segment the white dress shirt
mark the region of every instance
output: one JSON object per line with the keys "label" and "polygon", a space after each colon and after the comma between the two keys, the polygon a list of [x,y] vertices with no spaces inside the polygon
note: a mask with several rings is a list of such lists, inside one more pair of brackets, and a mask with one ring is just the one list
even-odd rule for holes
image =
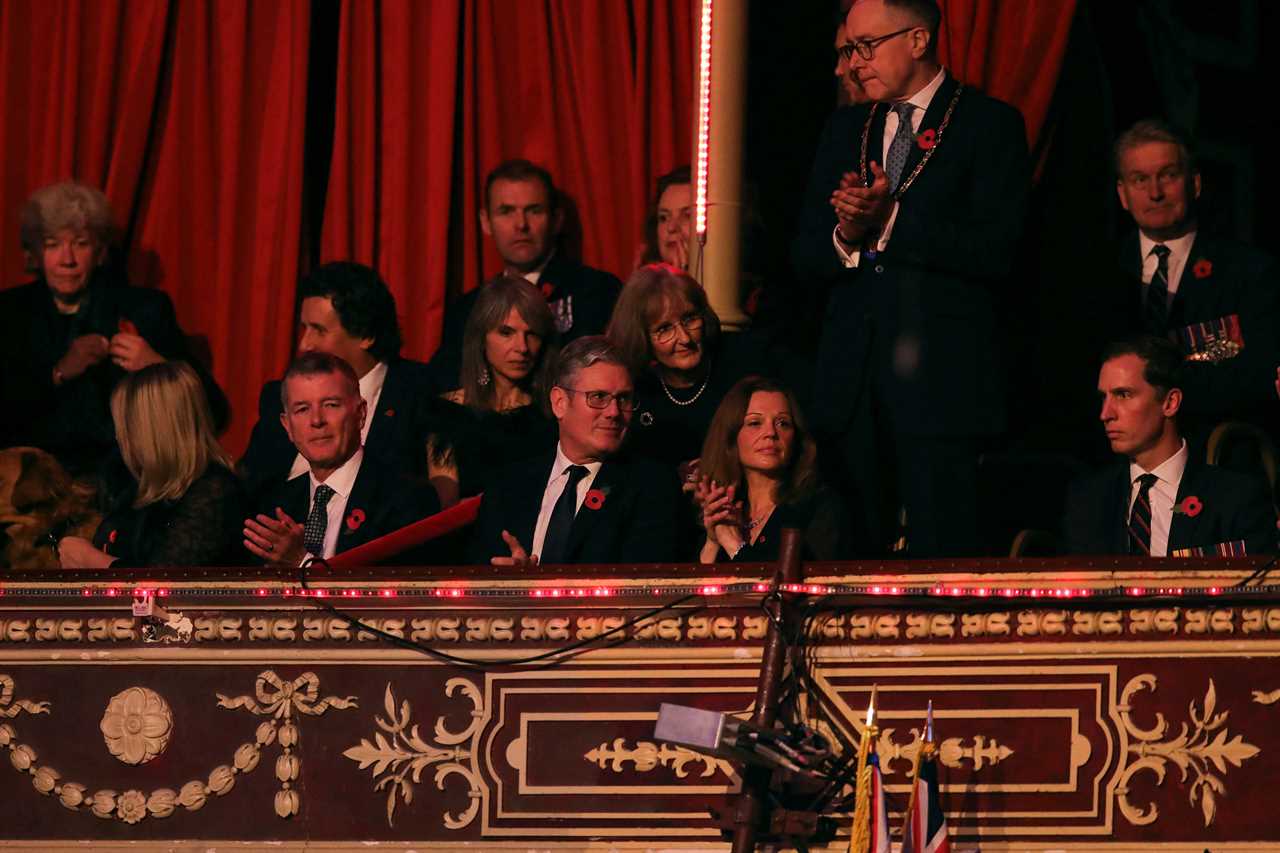
{"label": "white dress shirt", "polygon": [[603,463],[598,461],[592,462],[574,463],[564,455],[562,446],[558,443],[554,462],[544,492],[531,546],[529,553],[540,557],[544,544],[551,515],[568,481],[568,469],[578,463],[589,472],[577,483],[575,514],[580,510],[587,494]]}
{"label": "white dress shirt", "polygon": [[508,274],[523,278],[534,286],[538,286],[543,272],[556,252],[553,250],[542,263],[536,269],[523,273],[518,273],[512,272]]}
{"label": "white dress shirt", "polygon": [[[1170,249],[1168,259],[1168,299],[1171,306],[1196,235],[1194,230],[1180,237],[1162,243]],[[1139,247],[1142,260],[1142,280],[1145,285],[1150,283],[1158,266],[1158,257],[1151,251],[1158,243],[1139,231]]]}
{"label": "white dress shirt", "polygon": [[[924,87],[905,101],[916,108],[911,111],[912,133],[918,133],[928,107],[946,78],[946,69],[940,69],[933,79]],[[857,249],[850,250],[839,240],[838,231],[833,232],[833,242],[837,254],[846,268],[854,268],[859,265],[861,252]],[[882,148],[882,161],[887,157],[892,141],[897,132],[899,121],[897,113],[890,109],[886,117]],[[876,243],[876,251],[884,251],[888,244],[900,204],[894,201],[885,224],[881,231]],[[905,170],[899,181],[905,181],[909,175]]]}
{"label": "white dress shirt", "polygon": [[[375,415],[376,409],[388,370],[386,362],[378,362],[358,381],[360,396],[366,403],[366,418],[361,430],[361,447],[365,445]],[[310,471],[309,462],[298,452],[287,477],[290,481]]]}
{"label": "white dress shirt", "polygon": [[1151,556],[1167,557],[1169,535],[1179,487],[1188,459],[1188,447],[1184,438],[1179,451],[1148,472],[1136,463],[1131,462],[1129,468],[1131,487],[1129,510],[1130,515],[1140,489],[1139,477],[1148,473],[1156,475],[1158,479],[1151,487],[1149,497],[1152,514],[1151,525]]}
{"label": "white dress shirt", "polygon": [[[337,542],[344,519],[345,510],[363,459],[363,449],[359,448],[352,457],[323,482],[335,491],[326,505],[327,519],[322,553],[310,555],[328,560],[336,553]],[[308,513],[314,501],[315,492],[320,483],[311,473],[308,501]],[[306,518],[296,520],[305,525]]]}

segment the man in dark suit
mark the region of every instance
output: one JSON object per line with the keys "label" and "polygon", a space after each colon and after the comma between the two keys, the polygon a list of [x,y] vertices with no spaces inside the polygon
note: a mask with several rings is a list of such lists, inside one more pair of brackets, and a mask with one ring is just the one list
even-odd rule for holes
{"label": "man in dark suit", "polygon": [[[1016,109],[959,84],[938,63],[935,43],[941,15],[932,0],[859,0],[849,11],[846,26],[851,73],[873,102],[836,110],[820,139],[792,255],[799,273],[832,284],[818,360],[814,399],[815,423],[831,445],[826,464],[846,470],[840,477],[877,546],[889,541],[897,507],[906,506],[910,557],[957,555],[977,552],[977,459],[983,441],[1003,428],[1004,418],[996,309],[999,286],[1012,270],[1026,205],[1030,172],[1023,120]],[[883,494],[893,494],[888,506],[879,505]]]}
{"label": "man in dark suit", "polygon": [[1261,479],[1206,465],[1189,452],[1176,423],[1184,397],[1181,385],[1183,358],[1177,347],[1166,339],[1149,336],[1109,346],[1099,375],[1098,390],[1102,398],[1100,417],[1113,451],[1123,458],[1117,463],[1081,478],[1071,487],[1065,507],[1064,532],[1069,551],[1076,554],[1126,554],[1160,556],[1240,556],[1276,551],[1276,514]]}
{"label": "man in dark suit", "polygon": [[30,445],[52,452],[73,474],[88,473],[117,452],[109,403],[111,392],[123,375],[172,358],[190,363],[200,377],[218,426],[226,424],[228,404],[209,372],[193,358],[168,296],[161,291],[111,284],[104,280],[101,268],[114,232],[111,210],[104,195],[94,188],[70,182],[43,187],[30,197],[22,213],[21,238],[29,269],[39,275],[37,281],[0,293],[0,357],[5,365],[0,380],[0,446]]}
{"label": "man in dark suit", "polygon": [[679,558],[673,549],[678,537],[677,515],[682,496],[673,469],[646,461],[619,458],[635,405],[633,381],[619,353],[601,336],[589,336],[575,341],[561,351],[549,399],[560,430],[557,445],[540,458],[513,466],[495,478],[483,498],[472,542],[471,562],[501,565],[662,562]]}
{"label": "man in dark suit", "polygon": [[[426,364],[400,358],[401,339],[394,299],[388,288],[373,269],[357,263],[339,262],[320,266],[301,282],[298,354],[320,352],[334,354],[351,365],[359,378],[360,394],[369,412],[361,435],[366,454],[382,466],[412,475],[426,475],[425,439],[434,395]],[[299,478],[308,468],[304,454],[296,451],[283,425],[280,382],[272,381],[263,386],[259,401],[259,416],[240,466],[251,495],[260,497],[284,480]]]}
{"label": "man in dark suit", "polygon": [[389,467],[362,449],[360,436],[368,408],[361,394],[355,371],[343,358],[316,350],[297,357],[284,376],[281,425],[307,464],[306,476],[280,482],[275,493],[262,503],[258,515],[245,520],[244,547],[270,565],[296,566],[309,557],[326,559],[417,521],[440,510],[434,492],[427,486],[409,481],[401,470]]}
{"label": "man in dark suit", "polygon": [[[528,161],[519,159],[504,162],[487,175],[484,192],[485,203],[479,215],[481,229],[491,238],[504,264],[505,274],[524,278],[540,288],[554,316],[561,344],[583,336],[601,334],[606,327],[622,285],[614,275],[575,262],[556,246],[564,222],[560,196],[548,171]],[[458,387],[462,345],[466,323],[478,295],[477,288],[452,303],[446,313],[440,346],[431,361],[433,377],[443,390]]]}
{"label": "man in dark suit", "polygon": [[1182,429],[1198,450],[1215,424],[1227,420],[1243,420],[1274,427],[1276,410],[1272,389],[1273,369],[1280,360],[1280,268],[1274,258],[1249,246],[1199,231],[1195,207],[1201,191],[1201,179],[1189,141],[1166,123],[1144,119],[1123,133],[1115,144],[1116,189],[1121,203],[1138,228],[1123,241],[1120,257],[1127,329],[1174,339],[1186,359]]}

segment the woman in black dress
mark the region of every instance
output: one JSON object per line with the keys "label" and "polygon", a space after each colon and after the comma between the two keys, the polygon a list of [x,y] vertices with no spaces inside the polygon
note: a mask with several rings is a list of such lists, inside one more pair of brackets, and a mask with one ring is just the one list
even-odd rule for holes
{"label": "woman in black dress", "polygon": [[540,291],[523,278],[504,275],[485,284],[468,318],[463,341],[460,388],[444,395],[436,407],[436,429],[429,439],[430,474],[444,508],[461,498],[481,493],[492,475],[506,465],[528,458],[554,445],[556,430],[546,411],[549,371],[557,350],[555,321]]}
{"label": "woman in black dress", "polygon": [[701,505],[706,536],[698,558],[704,563],[773,561],[778,559],[781,529],[791,527],[802,529],[805,559],[830,560],[848,557],[845,507],[833,491],[819,484],[815,444],[792,392],[780,383],[754,375],[742,379],[728,392],[715,415],[705,441],[695,499]]}
{"label": "woman in black dress", "polygon": [[244,564],[241,533],[246,509],[242,487],[232,471],[230,459],[215,437],[208,401],[197,373],[186,363],[169,361],[145,367],[124,377],[111,394],[110,405],[117,442],[132,481],[114,497],[92,541],[68,536],[58,542],[58,552],[63,568],[135,568],[165,566],[223,566]]}

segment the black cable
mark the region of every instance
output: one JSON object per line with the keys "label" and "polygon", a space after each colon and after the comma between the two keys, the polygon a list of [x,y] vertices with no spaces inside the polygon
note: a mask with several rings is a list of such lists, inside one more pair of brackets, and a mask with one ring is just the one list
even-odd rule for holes
{"label": "black cable", "polygon": [[1250,586],[1254,580],[1258,580],[1261,587],[1261,581],[1265,580],[1266,576],[1275,565],[1280,556],[1273,558],[1254,572],[1237,586],[1242,589]]}
{"label": "black cable", "polygon": [[[448,664],[482,670],[536,664],[552,667],[574,657],[603,640],[627,630],[661,613],[678,608],[693,599],[704,598],[698,594],[690,594],[664,604],[593,637],[582,639],[559,648],[525,658],[510,660],[490,660],[459,657],[386,632],[313,596],[311,600],[316,608],[330,613],[345,621],[358,632],[364,631],[392,645],[422,653]],[[307,582],[307,571],[313,565],[328,566],[323,559],[310,559],[302,565],[299,572],[299,587],[304,590],[312,589]],[[604,646],[610,648],[632,640],[631,636],[624,636]],[[705,603],[686,611],[685,615],[690,615],[706,609]]]}

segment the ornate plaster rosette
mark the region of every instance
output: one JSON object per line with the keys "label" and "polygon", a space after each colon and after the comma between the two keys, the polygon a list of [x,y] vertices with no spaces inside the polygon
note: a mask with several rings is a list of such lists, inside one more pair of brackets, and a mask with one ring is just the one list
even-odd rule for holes
{"label": "ornate plaster rosette", "polygon": [[135,686],[122,691],[111,699],[99,725],[109,752],[123,762],[134,765],[145,763],[164,751],[172,734],[173,722],[172,712],[163,698],[152,690]]}

